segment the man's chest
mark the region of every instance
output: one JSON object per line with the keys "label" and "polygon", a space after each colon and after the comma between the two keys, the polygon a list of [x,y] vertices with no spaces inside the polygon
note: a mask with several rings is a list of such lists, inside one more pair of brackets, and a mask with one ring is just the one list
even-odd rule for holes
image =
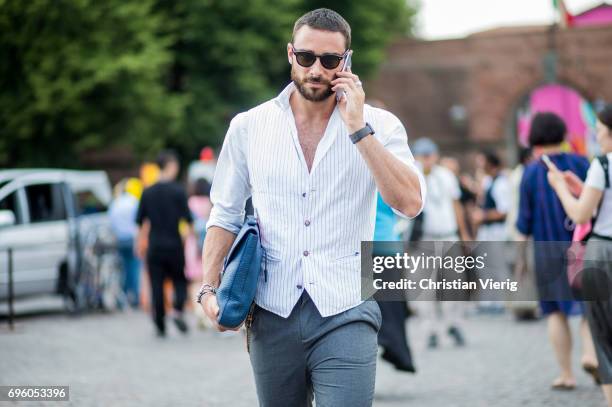
{"label": "man's chest", "polygon": [[324,134],[326,127],[326,123],[315,123],[301,122],[303,123],[296,122],[296,127],[299,144],[303,154],[309,172],[311,171],[317,148]]}

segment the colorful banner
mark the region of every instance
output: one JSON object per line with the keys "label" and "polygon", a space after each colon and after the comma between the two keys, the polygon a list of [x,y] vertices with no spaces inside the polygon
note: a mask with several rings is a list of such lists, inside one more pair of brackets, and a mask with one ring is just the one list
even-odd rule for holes
{"label": "colorful banner", "polygon": [[525,106],[518,111],[517,118],[517,126],[519,143],[524,146],[528,146],[528,137],[532,116],[539,112],[552,112],[558,114],[565,122],[568,130],[567,139],[567,149],[586,156],[594,156],[598,151],[595,135],[596,115],[590,103],[579,95],[574,89],[558,84],[542,85],[532,91]]}

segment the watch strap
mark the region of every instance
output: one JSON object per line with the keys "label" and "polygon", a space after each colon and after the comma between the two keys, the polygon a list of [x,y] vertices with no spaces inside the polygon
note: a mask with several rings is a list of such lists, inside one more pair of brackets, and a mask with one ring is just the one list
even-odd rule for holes
{"label": "watch strap", "polygon": [[355,144],[365,137],[369,135],[371,135],[375,134],[375,132],[369,123],[366,123],[365,127],[353,133],[349,136],[353,144]]}

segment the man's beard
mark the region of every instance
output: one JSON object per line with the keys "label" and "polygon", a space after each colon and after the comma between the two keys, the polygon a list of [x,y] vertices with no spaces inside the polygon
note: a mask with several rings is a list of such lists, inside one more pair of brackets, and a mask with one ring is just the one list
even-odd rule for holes
{"label": "man's beard", "polygon": [[[334,94],[330,83],[326,81],[321,77],[315,77],[305,78],[300,80],[297,76],[292,69],[291,76],[292,80],[300,94],[307,100],[314,102],[319,102],[323,101],[327,99]],[[323,88],[311,88],[307,87],[307,83],[315,83],[325,85],[327,86]]]}

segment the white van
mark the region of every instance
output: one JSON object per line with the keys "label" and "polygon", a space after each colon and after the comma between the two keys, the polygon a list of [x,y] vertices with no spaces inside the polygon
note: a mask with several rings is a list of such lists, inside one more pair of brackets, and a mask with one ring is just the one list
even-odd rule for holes
{"label": "white van", "polygon": [[81,272],[86,263],[84,259],[85,245],[92,233],[108,228],[107,208],[112,198],[111,188],[107,175],[101,171],[83,171],[44,169],[0,170],[0,302],[8,299],[8,248],[12,249],[14,297],[54,294],[63,295],[72,302],[77,302],[77,291]]}

